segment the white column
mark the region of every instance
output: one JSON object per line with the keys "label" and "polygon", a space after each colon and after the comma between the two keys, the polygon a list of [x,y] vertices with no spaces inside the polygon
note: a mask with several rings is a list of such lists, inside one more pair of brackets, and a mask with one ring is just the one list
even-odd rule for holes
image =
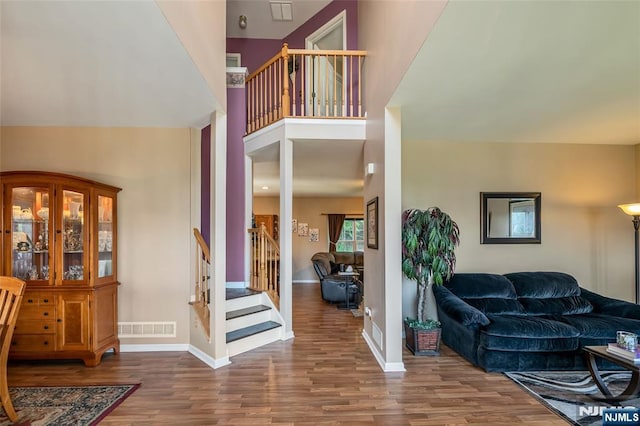
{"label": "white column", "polygon": [[210,226],[211,234],[210,241],[212,257],[212,286],[213,310],[210,324],[213,341],[213,354],[216,364],[223,365],[228,363],[226,340],[226,160],[226,151],[227,131],[226,116],[224,112],[215,111],[211,117],[211,166],[210,187],[212,193],[210,199]]}
{"label": "white column", "polygon": [[293,160],[293,141],[284,137],[280,142],[280,226],[279,230],[280,258],[280,308],[281,314],[285,322],[285,328],[284,339],[294,338],[292,327],[292,235],[291,224],[293,216],[292,211],[292,206]]}
{"label": "white column", "polygon": [[401,190],[402,186],[401,177],[402,173],[401,150],[401,108],[386,108],[385,113],[384,176],[383,218],[384,234],[385,277],[384,281],[385,327],[384,333],[386,337],[384,342],[385,364],[384,368],[385,372],[396,371],[405,371],[402,356],[402,292],[401,288],[402,278],[402,247],[401,232],[402,198]]}
{"label": "white column", "polygon": [[[248,229],[252,227],[253,199],[253,161],[249,156],[245,155],[245,220],[246,228]],[[245,287],[250,286],[250,265],[252,249],[251,242],[251,238],[249,233],[245,231],[245,240],[244,275]]]}

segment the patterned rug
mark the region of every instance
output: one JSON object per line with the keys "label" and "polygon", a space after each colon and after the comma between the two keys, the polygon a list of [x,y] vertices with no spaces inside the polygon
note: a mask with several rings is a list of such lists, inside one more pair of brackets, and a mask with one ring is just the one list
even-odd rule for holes
{"label": "patterned rug", "polygon": [[[52,425],[71,425],[82,426],[95,425],[106,416],[138,388],[139,384],[129,385],[74,386],[54,387],[9,387],[10,393],[14,407],[19,418],[16,424],[37,426]],[[12,424],[6,416],[4,410],[0,410],[0,426]]]}
{"label": "patterned rug", "polygon": [[[613,407],[640,407],[640,397],[632,398],[617,405],[594,400],[591,396],[602,397],[588,371],[559,372],[546,371],[544,372],[522,372],[506,373],[504,374],[538,399],[550,409],[573,425],[588,426],[602,424],[602,409]],[[631,377],[631,373],[627,371],[612,371],[610,372],[601,372],[602,378],[615,396],[625,389]]]}

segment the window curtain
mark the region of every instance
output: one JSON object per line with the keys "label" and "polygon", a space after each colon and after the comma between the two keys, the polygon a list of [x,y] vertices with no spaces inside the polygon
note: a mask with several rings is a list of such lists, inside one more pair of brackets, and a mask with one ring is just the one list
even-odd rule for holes
{"label": "window curtain", "polygon": [[336,251],[336,244],[339,239],[342,228],[346,215],[344,214],[329,214],[328,217],[329,225],[328,229],[330,245],[329,243],[329,251]]}

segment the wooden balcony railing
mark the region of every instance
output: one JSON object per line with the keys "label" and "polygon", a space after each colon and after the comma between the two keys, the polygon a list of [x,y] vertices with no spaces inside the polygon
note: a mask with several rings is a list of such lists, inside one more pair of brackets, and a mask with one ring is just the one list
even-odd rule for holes
{"label": "wooden balcony railing", "polygon": [[195,299],[190,302],[194,309],[202,325],[204,331],[208,339],[210,339],[210,311],[209,306],[214,306],[210,304],[210,278],[211,280],[210,269],[211,261],[209,248],[198,229],[193,229],[196,247],[195,280]]}
{"label": "wooden balcony railing", "polygon": [[270,235],[263,223],[257,228],[251,228],[247,231],[251,234],[250,283],[250,288],[260,291],[266,292],[270,297],[276,307],[279,307],[280,252],[278,244]]}
{"label": "wooden balcony railing", "polygon": [[290,117],[357,118],[363,118],[362,81],[362,69],[366,51],[320,50],[290,49],[285,42],[281,51],[246,79],[247,135],[283,118]]}

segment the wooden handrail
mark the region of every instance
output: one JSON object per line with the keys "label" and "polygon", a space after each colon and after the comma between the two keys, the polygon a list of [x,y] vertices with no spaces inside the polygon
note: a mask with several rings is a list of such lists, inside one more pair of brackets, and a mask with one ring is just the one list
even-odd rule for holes
{"label": "wooden handrail", "polygon": [[360,50],[331,50],[289,49],[285,42],[281,50],[246,79],[247,134],[254,132],[283,118],[292,117],[304,117],[358,119],[364,118],[362,83],[362,64],[368,52]]}
{"label": "wooden handrail", "polygon": [[198,229],[194,228],[193,230],[196,241],[202,251],[203,256],[205,260],[209,263],[210,263],[210,251],[208,246],[202,235]]}

